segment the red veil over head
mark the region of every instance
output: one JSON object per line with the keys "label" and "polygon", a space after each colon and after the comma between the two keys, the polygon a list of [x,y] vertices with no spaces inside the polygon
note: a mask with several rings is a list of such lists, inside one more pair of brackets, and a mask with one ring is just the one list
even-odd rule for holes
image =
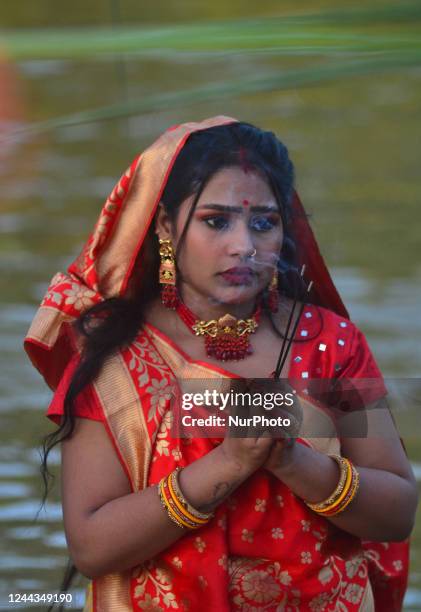
{"label": "red veil over head", "polygon": [[[138,256],[155,213],[171,169],[177,156],[191,133],[215,126],[237,122],[233,118],[220,116],[197,123],[188,123],[170,128],[141,155],[137,156],[114,188],[103,206],[98,220],[79,256],[69,267],[66,274],[58,273],[54,277],[26,336],[24,346],[33,364],[40,372],[50,387],[55,389],[71,356],[77,349],[75,338],[70,325],[79,315],[93,304],[110,297],[122,297],[128,294],[136,262],[136,275],[142,274],[142,264]],[[307,277],[314,282],[310,300],[348,318],[348,314],[327,269],[298,195],[294,193],[293,205],[294,213],[293,232],[296,239],[299,265],[306,264]]]}
{"label": "red veil over head", "polygon": [[[111,297],[128,296],[133,289],[134,278],[139,279],[147,270],[142,270],[142,259],[139,254],[143,245],[174,162],[189,136],[194,132],[212,127],[237,122],[231,117],[219,116],[196,123],[187,123],[170,128],[140,155],[136,157],[107,198],[94,229],[76,260],[68,268],[67,273],[60,272],[55,275],[26,335],[24,346],[32,362],[52,389],[56,388],[70,359],[81,348],[71,325],[84,311],[94,304]],[[310,301],[348,318],[348,314],[328,271],[299,198],[295,192],[293,203],[294,212],[292,229],[296,243],[299,265],[306,264],[306,277],[314,282]],[[402,547],[399,557],[407,557],[408,543],[388,544],[370,543],[371,562],[374,568],[383,566],[378,562],[393,547]],[[388,609],[389,588],[380,572],[376,578],[378,587],[373,583],[377,609]],[[403,567],[401,572],[396,571],[396,580],[404,591],[408,567]]]}

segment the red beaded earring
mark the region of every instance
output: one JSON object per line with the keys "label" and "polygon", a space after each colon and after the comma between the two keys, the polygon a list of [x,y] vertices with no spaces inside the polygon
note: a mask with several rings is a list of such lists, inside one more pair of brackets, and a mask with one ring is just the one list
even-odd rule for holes
{"label": "red beaded earring", "polygon": [[176,285],[176,274],[174,252],[172,245],[171,240],[167,239],[159,239],[160,248],[159,249],[159,253],[161,260],[159,271],[159,282],[161,285],[161,301],[165,307],[173,310],[177,308],[179,301],[178,293]]}
{"label": "red beaded earring", "polygon": [[278,279],[278,271],[275,267],[269,286],[268,304],[269,308],[272,313],[277,313],[279,306],[279,302]]}

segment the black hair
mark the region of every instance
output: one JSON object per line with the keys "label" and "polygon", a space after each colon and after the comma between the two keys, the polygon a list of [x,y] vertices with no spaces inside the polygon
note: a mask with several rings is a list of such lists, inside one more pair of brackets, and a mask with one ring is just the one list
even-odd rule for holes
{"label": "black hair", "polygon": [[[225,167],[247,166],[260,173],[267,181],[272,190],[278,204],[283,224],[284,238],[278,264],[279,276],[278,288],[280,292],[290,297],[296,298],[299,279],[295,259],[296,251],[290,224],[293,217],[294,169],[286,147],[272,132],[264,131],[250,124],[241,122],[209,128],[191,134],[175,160],[161,198],[164,207],[171,221],[175,222],[181,203],[194,194],[188,218],[179,241],[181,247],[197,202],[208,181],[218,171]],[[83,350],[81,360],[73,375],[64,399],[64,416],[59,427],[43,439],[41,470],[44,486],[44,493],[40,510],[48,497],[50,479],[54,479],[48,470],[47,459],[52,448],[72,435],[75,425],[73,406],[75,398],[98,374],[106,358],[132,342],[142,324],[145,307],[159,293],[158,276],[159,262],[158,241],[152,226],[137,258],[148,271],[148,283],[143,285],[141,292],[135,282],[130,297],[107,299],[82,313],[74,325],[76,333],[83,338]],[[77,570],[70,559],[61,586],[61,591],[68,591]],[[276,332],[282,335],[270,317]],[[95,319],[95,325],[90,324]]]}

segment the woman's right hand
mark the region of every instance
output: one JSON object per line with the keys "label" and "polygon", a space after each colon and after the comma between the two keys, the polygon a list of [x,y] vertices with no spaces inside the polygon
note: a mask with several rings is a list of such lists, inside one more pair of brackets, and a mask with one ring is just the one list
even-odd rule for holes
{"label": "woman's right hand", "polygon": [[269,432],[266,431],[262,432],[258,432],[258,437],[247,437],[243,438],[235,437],[226,437],[220,446],[221,450],[228,461],[232,463],[238,469],[251,473],[258,469],[268,458],[275,441],[271,436]]}
{"label": "woman's right hand", "polygon": [[[225,438],[221,445],[221,450],[228,461],[235,465],[237,469],[241,469],[247,473],[251,473],[258,469],[267,459],[273,446],[274,442],[273,436],[267,430],[254,426],[236,426],[231,429],[228,428]],[[242,406],[232,405],[228,407],[229,415],[248,418],[258,411],[248,406]],[[236,379],[231,381],[231,390],[234,394],[239,393],[250,392],[248,379]]]}

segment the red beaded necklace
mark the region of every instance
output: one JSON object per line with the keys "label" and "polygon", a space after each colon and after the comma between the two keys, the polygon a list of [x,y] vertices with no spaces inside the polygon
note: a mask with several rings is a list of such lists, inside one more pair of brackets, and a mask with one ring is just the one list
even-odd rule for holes
{"label": "red beaded necklace", "polygon": [[175,310],[181,319],[192,332],[197,336],[204,336],[207,355],[222,361],[235,360],[241,360],[254,352],[249,339],[250,334],[255,332],[259,324],[262,310],[260,300],[251,318],[245,319],[236,319],[233,315],[227,314],[217,319],[207,321],[200,320],[180,299]]}

